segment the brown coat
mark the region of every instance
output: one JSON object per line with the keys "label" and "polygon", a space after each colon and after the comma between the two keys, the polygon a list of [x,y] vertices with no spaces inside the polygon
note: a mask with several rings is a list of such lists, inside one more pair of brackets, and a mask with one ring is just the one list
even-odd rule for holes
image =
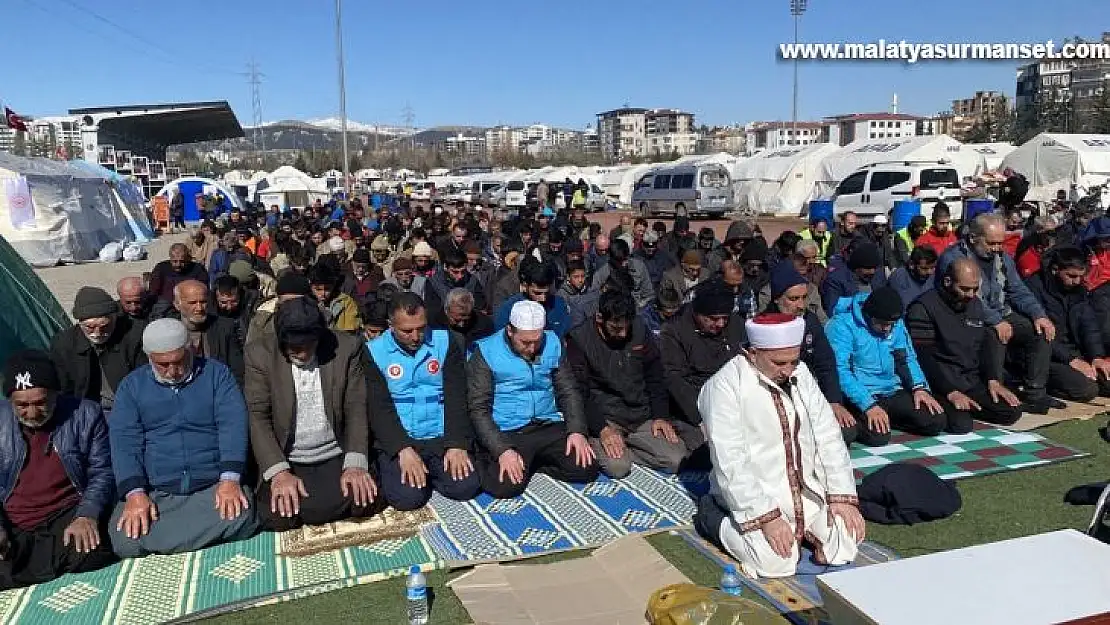
{"label": "brown coat", "polygon": [[[278,347],[276,336],[271,333],[260,337],[246,347],[244,393],[249,415],[251,444],[254,456],[262,473],[278,464],[286,462],[296,430],[296,396],[290,363]],[[320,342],[317,351],[326,414],[340,446],[346,454],[361,454],[368,464],[369,459],[370,439],[367,388],[365,370],[369,358],[362,343],[353,337],[328,331]]]}

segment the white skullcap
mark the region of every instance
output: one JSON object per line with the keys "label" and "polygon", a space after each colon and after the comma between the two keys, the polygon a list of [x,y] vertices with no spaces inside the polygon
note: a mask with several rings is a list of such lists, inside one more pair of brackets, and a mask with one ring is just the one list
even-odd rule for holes
{"label": "white skullcap", "polygon": [[525,331],[533,331],[545,329],[546,321],[546,313],[544,307],[539,303],[529,300],[522,300],[517,302],[512,306],[510,316],[510,323],[515,329]]}
{"label": "white skullcap", "polygon": [[888,218],[884,215],[876,215],[872,221],[873,224],[884,225],[888,224]]}
{"label": "white skullcap", "polygon": [[186,346],[188,342],[188,331],[181,321],[171,318],[162,318],[154,321],[147,325],[142,335],[143,349],[146,354],[155,354],[173,352]]}
{"label": "white skullcap", "polygon": [[438,215],[443,213],[443,208],[440,206],[435,206],[434,209],[434,214]]}
{"label": "white skullcap", "polygon": [[339,236],[334,236],[328,239],[328,246],[331,251],[336,252],[343,250],[345,246],[343,239]]}
{"label": "white skullcap", "polygon": [[765,313],[747,321],[745,326],[751,347],[758,349],[779,349],[799,346],[802,342],[805,331],[805,322],[803,317],[778,313]]}
{"label": "white skullcap", "polygon": [[429,257],[433,256],[433,251],[430,245],[426,241],[421,241],[414,246],[412,256],[422,256]]}

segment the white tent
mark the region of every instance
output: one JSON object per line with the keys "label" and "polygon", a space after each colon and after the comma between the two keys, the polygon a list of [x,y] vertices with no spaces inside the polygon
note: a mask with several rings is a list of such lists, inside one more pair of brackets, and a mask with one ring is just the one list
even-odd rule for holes
{"label": "white tent", "polygon": [[661,165],[657,164],[642,164],[621,168],[617,168],[602,176],[599,185],[608,199],[623,207],[631,207],[631,196],[635,184],[644,174]]}
{"label": "white tent", "polygon": [[955,167],[961,179],[974,176],[985,169],[985,160],[983,155],[964,146],[958,141],[946,135],[913,137],[904,139],[861,139],[846,146],[824,159],[818,173],[819,190],[822,196],[830,196],[841,180],[862,167],[880,162],[924,162],[945,161]]}
{"label": "white tent", "polygon": [[325,181],[313,178],[291,166],[282,166],[272,172],[256,183],[256,200],[267,206],[277,204],[284,209],[295,208],[304,208],[311,205],[318,199],[325,202],[331,198]]}
{"label": "white tent", "polygon": [[108,243],[132,241],[134,237],[124,205],[106,179],[81,167],[41,158],[25,158],[0,152],[0,233],[29,264],[40,267],[53,266],[61,262],[78,262],[96,260],[101,249]]}
{"label": "white tent", "polygon": [[807,146],[792,147],[766,151],[734,165],[730,173],[733,183],[733,192],[739,210],[752,212],[757,214],[800,215],[807,201],[816,196],[816,184],[820,165],[825,158],[839,150],[837,146],[829,144],[814,144]]}
{"label": "white tent", "polygon": [[988,171],[1000,168],[1004,158],[1018,148],[1012,144],[1004,142],[996,142],[994,143],[970,144],[965,144],[965,148],[973,150],[982,155],[985,161],[985,166]]}
{"label": "white tent", "polygon": [[1071,192],[1071,185],[1076,185],[1081,195],[1092,185],[1105,184],[1110,178],[1110,135],[1072,134],[1043,133],[1030,140],[1009,154],[1002,162],[1002,168],[1009,167],[1026,176],[1031,186],[1026,200],[1045,202],[1052,201],[1057,191],[1061,189]]}

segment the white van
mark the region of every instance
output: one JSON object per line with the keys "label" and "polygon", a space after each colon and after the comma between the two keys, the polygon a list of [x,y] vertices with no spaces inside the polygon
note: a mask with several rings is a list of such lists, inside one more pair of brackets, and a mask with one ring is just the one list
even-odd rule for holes
{"label": "white van", "polygon": [[929,215],[937,202],[943,201],[950,207],[953,219],[958,219],[963,213],[959,172],[948,161],[931,161],[925,162],[907,161],[905,162],[876,163],[863,167],[841,181],[834,194],[835,210],[839,214],[850,210],[865,218],[890,212],[897,200],[919,200],[922,205],[922,214]]}
{"label": "white van", "polygon": [[540,179],[529,179],[521,178],[508,181],[505,186],[505,206],[511,208],[525,208],[528,203],[528,197],[529,193],[534,191]]}
{"label": "white van", "polygon": [[412,191],[410,195],[410,199],[416,201],[429,201],[433,199],[436,186],[434,182],[425,180],[419,181],[412,181],[406,184],[412,184]]}
{"label": "white van", "polygon": [[665,166],[652,170],[638,181],[632,193],[632,208],[646,219],[659,214],[672,214],[676,216],[688,216],[699,214],[720,216],[734,209],[730,176],[727,168],[717,164],[682,164],[671,166]]}
{"label": "white van", "polygon": [[469,193],[464,193],[463,197],[463,201],[469,204],[476,204],[480,202],[482,195],[491,191],[502,185],[502,181],[491,179],[486,180],[476,180],[471,183]]}

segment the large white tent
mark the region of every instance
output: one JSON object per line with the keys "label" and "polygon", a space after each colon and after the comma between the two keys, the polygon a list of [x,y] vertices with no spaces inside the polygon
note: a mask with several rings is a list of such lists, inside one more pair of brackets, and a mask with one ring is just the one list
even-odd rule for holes
{"label": "large white tent", "polygon": [[972,149],[968,149],[960,142],[946,135],[922,136],[901,139],[863,139],[853,142],[825,158],[818,173],[819,190],[822,197],[831,195],[840,181],[860,168],[876,163],[891,162],[927,162],[944,161],[955,167],[961,179],[975,176],[986,168],[984,156]]}
{"label": "large white tent", "polygon": [[1087,188],[1110,181],[1110,135],[1043,133],[1026,142],[1003,159],[1002,168],[1008,167],[1026,176],[1031,186],[1026,200],[1045,202],[1052,201],[1059,189],[1071,192],[1071,185],[1076,185],[1080,193],[1084,193]]}
{"label": "large white tent", "polygon": [[256,183],[256,199],[267,206],[277,204],[284,209],[295,208],[304,208],[311,205],[318,199],[325,202],[329,200],[330,196],[325,180],[315,179],[291,166],[281,166]]}
{"label": "large white tent", "polygon": [[599,184],[607,198],[622,207],[631,207],[631,196],[635,183],[645,174],[661,164],[641,164],[613,170],[603,175]]}
{"label": "large white tent", "polygon": [[40,267],[53,266],[62,262],[78,262],[96,260],[101,249],[110,242],[122,243],[134,240],[134,235],[127,218],[126,208],[108,180],[83,168],[66,163],[39,158],[24,158],[0,152],[0,233],[29,264]]}
{"label": "large white tent", "polygon": [[973,150],[983,156],[987,170],[995,170],[1000,167],[1005,157],[1018,148],[1011,143],[999,142],[994,143],[965,144],[964,148]]}
{"label": "large white tent", "polygon": [[739,210],[762,214],[799,216],[808,201],[815,197],[819,168],[824,159],[840,149],[832,144],[814,144],[808,146],[794,147],[765,151],[751,158],[738,162],[730,172],[733,183],[733,192]]}

